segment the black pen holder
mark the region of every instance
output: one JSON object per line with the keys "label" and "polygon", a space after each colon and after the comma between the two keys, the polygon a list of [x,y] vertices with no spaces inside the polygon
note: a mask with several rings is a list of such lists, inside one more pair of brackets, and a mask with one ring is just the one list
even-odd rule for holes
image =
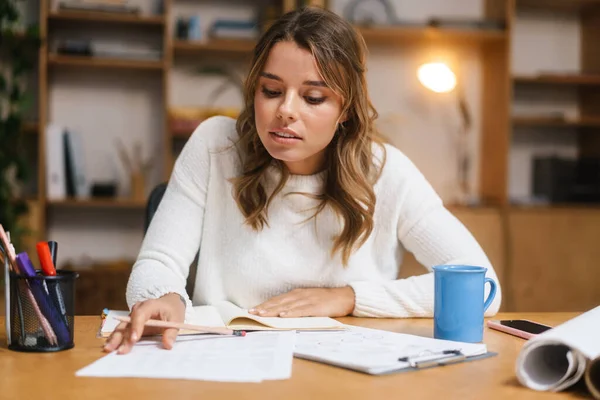
{"label": "black pen holder", "polygon": [[58,270],[56,276],[45,276],[40,271],[36,271],[36,276],[30,278],[10,272],[9,299],[10,318],[9,337],[9,349],[17,351],[34,352],[51,352],[65,350],[74,347],[74,316],[75,284],[78,274],[72,271]]}

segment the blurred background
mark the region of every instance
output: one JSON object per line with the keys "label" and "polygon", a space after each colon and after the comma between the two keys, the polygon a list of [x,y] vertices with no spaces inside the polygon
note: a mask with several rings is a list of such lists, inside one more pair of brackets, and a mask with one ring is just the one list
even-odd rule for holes
{"label": "blurred background", "polygon": [[[237,115],[242,105],[241,85],[256,38],[282,13],[307,5],[326,7],[352,22],[363,35],[369,48],[367,77],[371,99],[379,112],[378,127],[384,136],[413,160],[444,200],[445,204],[475,235],[496,268],[504,290],[503,311],[583,311],[600,304],[600,78],[600,54],[595,43],[600,39],[600,0],[61,0],[3,0],[0,4],[0,221],[10,231],[18,251],[34,252],[38,240],[58,241],[58,267],[78,271],[76,314],[100,314],[103,308],[125,309],[125,286],[144,234],[148,196],[157,185],[168,180],[174,160],[196,126],[210,115]],[[400,277],[427,272],[407,253]]]}

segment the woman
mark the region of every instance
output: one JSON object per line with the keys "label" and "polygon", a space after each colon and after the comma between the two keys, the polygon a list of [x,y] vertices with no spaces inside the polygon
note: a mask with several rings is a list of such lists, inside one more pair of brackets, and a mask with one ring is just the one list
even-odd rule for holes
{"label": "woman", "polygon": [[[149,228],[128,283],[127,300],[132,310],[132,325],[121,325],[106,343],[105,350],[127,353],[144,332],[144,322],[151,318],[182,322],[193,310],[185,288],[190,264],[199,251],[193,304],[211,304],[225,299],[260,316],[299,317],[303,316],[432,317],[433,304],[433,274],[396,280],[404,249],[412,252],[425,267],[449,263],[487,266],[489,277],[498,280],[489,260],[469,232],[446,209],[426,179],[399,150],[379,142],[373,123],[377,115],[368,98],[365,76],[365,43],[348,22],[331,12],[309,8],[288,13],[270,27],[257,44],[245,86],[245,107],[237,121],[224,117],[211,118],[199,125],[178,158],[167,189]],[[163,331],[163,345],[170,349],[178,333],[174,328]],[[498,293],[487,314],[496,314],[502,298]]]}

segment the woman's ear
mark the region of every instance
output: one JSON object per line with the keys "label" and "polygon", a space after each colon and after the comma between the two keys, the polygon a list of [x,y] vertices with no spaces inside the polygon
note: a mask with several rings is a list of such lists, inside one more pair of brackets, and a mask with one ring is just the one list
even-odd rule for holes
{"label": "woman's ear", "polygon": [[343,111],[338,120],[338,124],[342,124],[346,122],[348,119],[348,111]]}

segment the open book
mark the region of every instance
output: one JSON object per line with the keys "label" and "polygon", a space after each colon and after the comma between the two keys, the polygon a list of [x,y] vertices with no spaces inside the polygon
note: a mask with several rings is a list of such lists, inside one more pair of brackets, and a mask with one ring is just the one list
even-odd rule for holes
{"label": "open book", "polygon": [[540,391],[561,391],[577,383],[580,379],[584,379],[588,389],[596,399],[600,399],[600,306],[591,310],[535,337],[527,342],[523,347],[517,360],[516,373],[519,380],[522,384],[532,389]]}
{"label": "open book", "polygon": [[[193,307],[193,317],[185,323],[210,327],[225,327],[236,330],[344,330],[344,325],[332,318],[324,317],[283,318],[275,317],[262,317],[250,314],[246,310],[239,307],[230,302],[223,301],[211,306],[199,306]],[[100,333],[101,337],[108,337],[120,322],[112,318],[112,316],[126,316],[130,313],[126,311],[115,311],[111,310],[105,320],[101,328]],[[179,334],[198,334],[198,331],[191,331],[181,330]]]}

